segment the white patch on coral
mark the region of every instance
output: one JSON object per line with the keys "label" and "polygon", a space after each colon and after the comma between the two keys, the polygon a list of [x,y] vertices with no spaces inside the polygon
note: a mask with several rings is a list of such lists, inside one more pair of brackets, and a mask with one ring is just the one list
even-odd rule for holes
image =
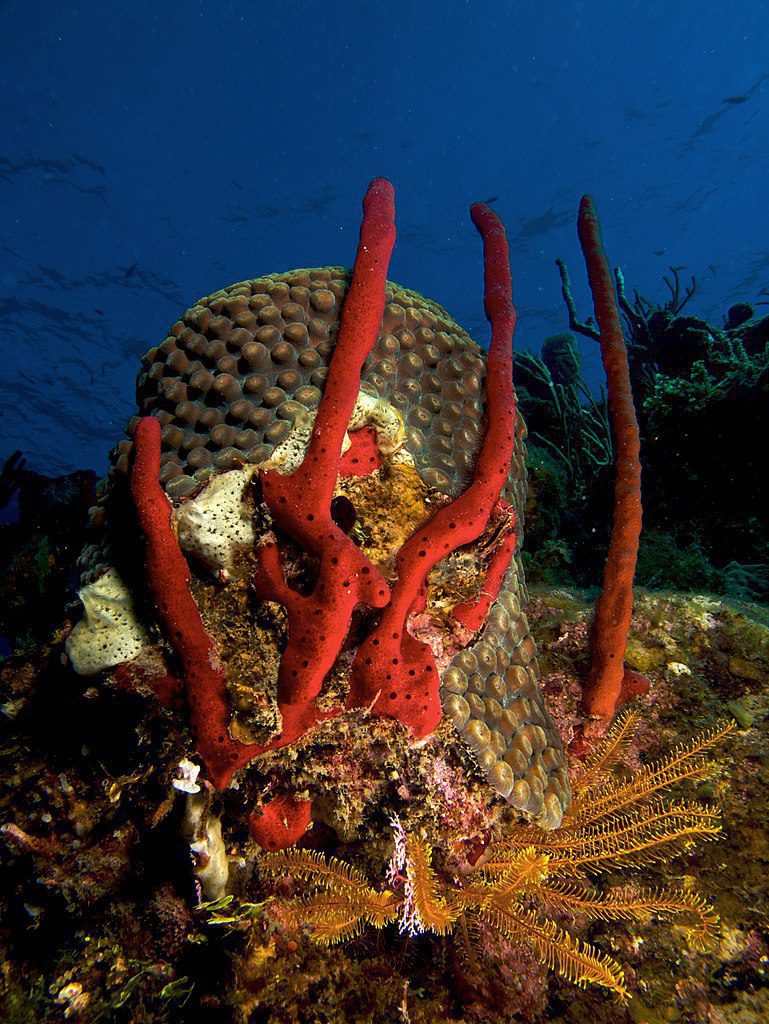
{"label": "white patch on coral", "polygon": [[672,661],[667,664],[667,672],[674,677],[681,677],[686,675],[690,676],[692,675],[692,671],[690,667],[684,663]]}
{"label": "white patch on coral", "polygon": [[201,769],[200,766],[190,761],[186,757],[179,762],[178,769],[179,775],[172,782],[172,787],[181,792],[192,794],[199,793],[201,788],[196,781]]}
{"label": "white patch on coral", "polygon": [[[375,429],[379,451],[384,455],[390,455],[402,447],[405,437],[405,429],[401,415],[396,408],[384,400],[360,391],[358,395],[342,445],[342,453],[346,452],[352,443],[348,434],[370,425]],[[303,410],[295,419],[290,435],[274,451],[269,460],[261,465],[261,469],[272,469],[283,474],[291,473],[302,463],[310,443],[318,410]]]}
{"label": "white patch on coral", "polygon": [[132,596],[116,569],[110,567],[102,576],[79,591],[78,595],[84,607],[84,616],[71,631],[65,643],[65,649],[77,674],[89,676],[136,658],[151,642],[136,614]]}
{"label": "white patch on coral", "polygon": [[289,474],[299,467],[304,458],[309,446],[315,421],[317,410],[308,410],[302,409],[296,416],[288,436],[273,452],[269,459],[259,467],[265,470],[274,470],[282,474]]}
{"label": "white patch on coral", "polygon": [[[401,414],[393,405],[381,399],[360,391],[350,421],[348,431],[354,431],[369,425],[374,428],[377,438],[377,445],[381,454],[386,455],[391,454],[401,447],[405,439],[405,430]],[[342,451],[346,451],[350,444],[349,436],[346,436]]]}
{"label": "white patch on coral", "polygon": [[187,795],[182,830],[188,841],[194,864],[194,872],[201,885],[203,897],[208,901],[220,899],[225,895],[229,876],[229,863],[223,839],[221,821],[210,812],[211,802],[210,786],[204,791]]}
{"label": "white patch on coral", "polygon": [[182,502],[176,509],[179,544],[184,551],[194,556],[215,575],[225,580],[237,576],[239,556],[253,548],[255,537],[250,506],[244,500],[245,492],[257,470],[256,466],[246,466],[212,477],[197,497]]}
{"label": "white patch on coral", "polygon": [[[179,544],[184,552],[193,556],[223,582],[237,577],[247,565],[240,556],[253,549],[256,540],[250,505],[244,500],[246,491],[254,475],[261,470],[274,470],[283,474],[291,473],[302,463],[309,446],[316,418],[316,410],[302,410],[294,421],[290,434],[266,462],[229,471],[212,477],[196,497],[181,501],[175,506]],[[405,434],[403,422],[399,412],[387,402],[360,391],[350,421],[349,430],[357,430],[369,425],[375,428],[379,450],[385,455],[396,457],[402,447]],[[343,453],[351,446],[348,432],[343,440]]]}

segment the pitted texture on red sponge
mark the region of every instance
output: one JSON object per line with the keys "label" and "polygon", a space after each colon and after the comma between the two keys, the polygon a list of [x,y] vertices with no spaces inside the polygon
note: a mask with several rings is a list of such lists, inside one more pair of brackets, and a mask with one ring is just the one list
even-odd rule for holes
{"label": "pitted texture on red sponge", "polygon": [[301,839],[309,827],[311,820],[311,801],[298,799],[289,793],[274,798],[248,817],[249,830],[253,839],[265,850],[274,851],[285,849],[293,845]]}

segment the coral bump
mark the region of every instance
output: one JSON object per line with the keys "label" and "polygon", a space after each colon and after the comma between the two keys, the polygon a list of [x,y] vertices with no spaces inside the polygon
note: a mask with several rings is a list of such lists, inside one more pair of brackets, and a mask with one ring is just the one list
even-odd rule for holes
{"label": "coral bump", "polygon": [[608,724],[625,695],[623,688],[637,687],[637,679],[625,671],[623,662],[633,605],[633,585],[642,519],[640,445],[639,430],[632,394],[627,354],[610,268],[602,244],[600,227],[592,198],[586,195],[581,201],[578,218],[578,234],[586,264],[598,328],[602,360],[606,375],[611,424],[618,450],[615,481],[613,523],[609,550],[603,578],[603,588],[596,605],[591,642],[591,663],[582,698],[582,709],[589,718]]}

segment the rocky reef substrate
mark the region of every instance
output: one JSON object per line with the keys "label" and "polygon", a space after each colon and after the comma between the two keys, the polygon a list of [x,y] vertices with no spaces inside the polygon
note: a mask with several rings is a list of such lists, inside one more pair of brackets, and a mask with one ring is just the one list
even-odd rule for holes
{"label": "rocky reef substrate", "polygon": [[[661,1022],[760,1024],[769,1014],[767,895],[769,772],[769,619],[764,608],[703,595],[642,590],[637,597],[626,663],[651,678],[651,691],[637,702],[641,725],[633,745],[625,751],[617,773],[626,774],[730,716],[739,728],[718,750],[707,777],[684,785],[679,796],[722,808],[723,837],[667,863],[605,876],[606,885],[695,888],[717,909],[723,923],[716,947],[705,953],[692,949],[678,926],[570,922],[575,932],[623,964],[632,1000],[623,1008],[600,990],[577,990],[499,934],[481,934],[470,959],[462,955],[455,936],[400,935],[396,925],[365,932],[338,946],[320,946],[270,900],[291,895],[285,882],[263,879],[236,788],[220,795],[219,815],[243,826],[226,830],[226,847],[208,830],[209,858],[225,857],[231,879],[224,899],[209,899],[200,891],[206,880],[190,858],[190,792],[196,783],[173,772],[179,742],[165,710],[140,694],[107,689],[75,675],[61,655],[66,625],[46,643],[2,662],[3,735],[0,936],[2,1019],[11,1022],[301,1021],[430,1022]],[[374,880],[382,878],[394,844],[386,809],[361,814],[375,784],[416,809],[414,818],[431,832],[437,870],[456,875],[473,863],[470,836],[486,834],[514,811],[490,794],[480,769],[453,744],[441,760],[428,747],[410,748],[401,725],[381,718],[367,724],[365,739],[354,728],[335,735],[336,749],[301,769],[311,786],[314,771],[348,801],[357,826],[344,836],[317,820],[302,845],[340,857]],[[549,708],[566,746],[571,742],[588,647],[591,594],[554,588],[535,588],[529,607]],[[581,761],[572,756],[572,777],[578,779]]]}

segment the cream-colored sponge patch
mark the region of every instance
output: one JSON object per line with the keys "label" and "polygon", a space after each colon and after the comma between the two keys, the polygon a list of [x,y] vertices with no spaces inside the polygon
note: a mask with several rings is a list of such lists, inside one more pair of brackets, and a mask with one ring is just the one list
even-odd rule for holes
{"label": "cream-colored sponge patch", "polygon": [[[342,445],[342,453],[346,452],[351,444],[349,433],[370,425],[375,430],[378,448],[382,455],[390,455],[401,447],[405,438],[405,430],[402,417],[396,408],[386,401],[360,391],[357,398]],[[261,469],[273,469],[282,474],[292,473],[302,462],[307,452],[315,425],[318,410],[300,410],[294,422],[289,436],[277,447],[269,459],[261,465]]]}
{"label": "cream-colored sponge patch", "polygon": [[77,674],[89,676],[133,659],[151,642],[136,614],[132,596],[116,569],[110,567],[102,576],[79,591],[78,595],[84,607],[84,616],[71,631],[65,643],[65,649]]}
{"label": "cream-colored sponge patch", "polygon": [[[401,447],[405,438],[405,430],[401,414],[393,405],[381,398],[376,398],[360,390],[350,421],[348,431],[352,432],[367,426],[373,427],[376,433],[378,449],[382,455],[392,454]],[[350,444],[349,436],[346,436],[342,451],[346,451]]]}
{"label": "cream-colored sponge patch", "polygon": [[252,549],[255,539],[251,505],[245,501],[245,492],[258,467],[245,466],[212,477],[197,497],[182,502],[176,509],[179,543],[182,549],[207,567],[211,573],[223,579],[237,578],[240,574],[238,570],[239,555]]}

